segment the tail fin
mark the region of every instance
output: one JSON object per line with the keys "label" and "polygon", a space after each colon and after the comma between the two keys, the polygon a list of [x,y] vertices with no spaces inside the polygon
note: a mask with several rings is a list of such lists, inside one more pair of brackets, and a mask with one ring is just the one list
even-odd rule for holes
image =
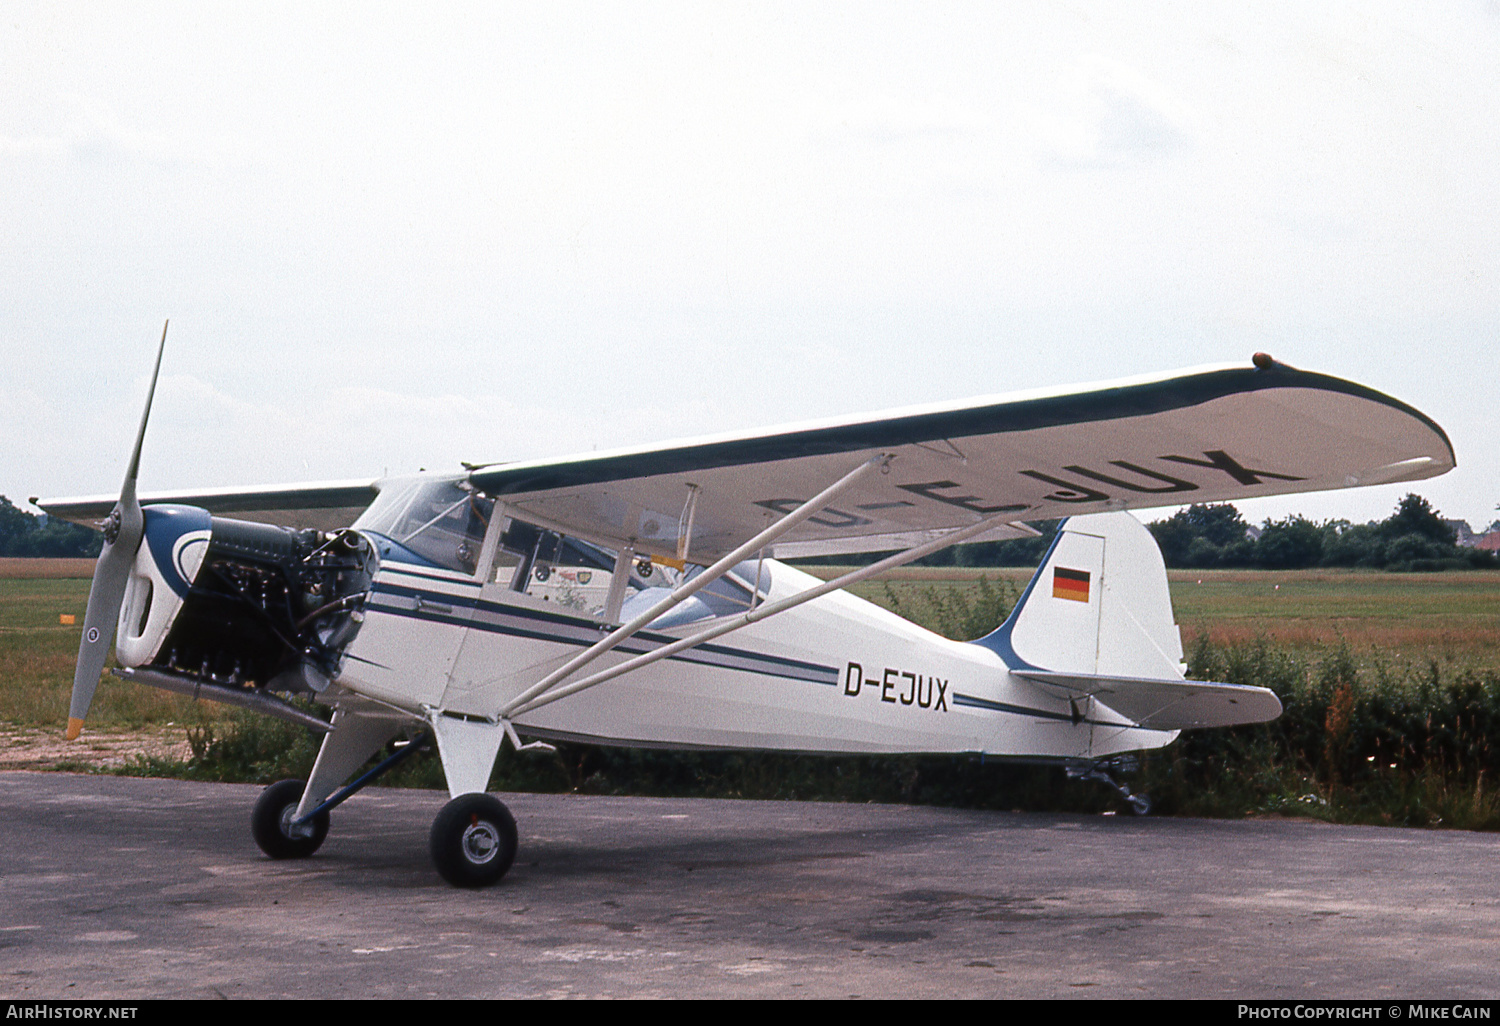
{"label": "tail fin", "polygon": [[[1283,709],[1275,694],[1261,687],[1183,680],[1181,639],[1173,618],[1163,558],[1151,534],[1129,514],[1122,512],[1075,517],[1065,521],[1050,551],[1009,618],[997,631],[976,642],[998,652],[1014,674],[1070,701],[1086,697],[1100,701],[1137,726],[1155,731],[1261,722],[1276,718]],[[1091,751],[1112,739],[1093,739]]]}
{"label": "tail fin", "polygon": [[1120,512],[1074,517],[1064,522],[1051,549],[1005,624],[978,642],[999,652],[1013,666],[1084,675],[1181,680],[1181,638],[1173,618],[1163,559],[1152,535],[1129,513]]}

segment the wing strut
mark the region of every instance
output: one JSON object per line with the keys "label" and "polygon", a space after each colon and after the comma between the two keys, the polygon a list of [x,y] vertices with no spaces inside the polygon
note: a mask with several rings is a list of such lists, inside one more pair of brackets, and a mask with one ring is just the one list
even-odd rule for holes
{"label": "wing strut", "polygon": [[1014,513],[983,519],[968,527],[949,532],[940,537],[786,598],[735,616],[712,627],[526,701],[514,703],[505,714],[506,719],[520,715],[708,641],[785,611],[794,607],[985,532],[1005,523]]}
{"label": "wing strut", "polygon": [[514,711],[547,691],[576,671],[622,643],[666,612],[727,573],[740,562],[769,545],[820,511],[876,468],[885,466],[891,458],[885,453],[871,458],[767,528],[673,591],[661,601],[549,674],[500,710],[499,717],[503,720],[511,718]]}

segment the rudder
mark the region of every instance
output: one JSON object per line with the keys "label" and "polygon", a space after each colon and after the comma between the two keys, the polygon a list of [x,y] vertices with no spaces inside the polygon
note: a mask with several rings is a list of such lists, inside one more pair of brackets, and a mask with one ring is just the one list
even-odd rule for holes
{"label": "rudder", "polygon": [[1180,634],[1173,618],[1163,559],[1153,537],[1131,514],[1118,512],[1068,518],[1006,623],[978,642],[997,651],[1013,665],[1067,673],[1173,680],[1182,678]]}

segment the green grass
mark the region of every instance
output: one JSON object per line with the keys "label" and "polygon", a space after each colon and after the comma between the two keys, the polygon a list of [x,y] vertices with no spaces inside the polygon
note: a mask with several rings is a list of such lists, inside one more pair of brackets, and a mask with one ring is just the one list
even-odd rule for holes
{"label": "green grass", "polygon": [[1220,571],[1170,574],[1174,607],[1188,643],[1203,634],[1219,644],[1238,644],[1263,639],[1306,651],[1346,646],[1363,666],[1382,662],[1413,666],[1436,661],[1446,665],[1476,668],[1500,666],[1500,573],[1488,570],[1437,574],[1398,574],[1363,571]]}
{"label": "green grass", "polygon": [[1500,798],[1494,787],[1500,772],[1500,670],[1441,666],[1364,666],[1342,645],[1313,653],[1262,642],[1220,648],[1205,638],[1191,652],[1193,676],[1269,687],[1282,698],[1284,714],[1269,724],[1185,733],[1173,746],[1147,757],[1143,783],[1159,800],[1162,811],[1201,815],[1242,815],[1248,813],[1296,813],[1341,822],[1500,829]]}
{"label": "green grass", "polygon": [[[20,726],[61,729],[66,721],[75,665],[90,584],[89,580],[0,579],[0,720]],[[198,721],[204,714],[203,705],[186,698],[106,677],[97,691],[88,722],[95,727],[133,728],[155,723]],[[60,625],[59,615],[73,614],[75,625]]]}

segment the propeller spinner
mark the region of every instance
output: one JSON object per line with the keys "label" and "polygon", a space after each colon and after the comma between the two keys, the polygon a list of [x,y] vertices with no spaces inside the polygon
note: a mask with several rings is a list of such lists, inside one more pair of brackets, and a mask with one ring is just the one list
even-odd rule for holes
{"label": "propeller spinner", "polygon": [[164,327],[133,452],[117,503],[103,526],[104,544],[93,575],[80,644],[65,737],[70,741],[78,738],[112,644],[129,575],[143,536],[144,518],[136,493],[139,462],[167,334],[167,322]]}

